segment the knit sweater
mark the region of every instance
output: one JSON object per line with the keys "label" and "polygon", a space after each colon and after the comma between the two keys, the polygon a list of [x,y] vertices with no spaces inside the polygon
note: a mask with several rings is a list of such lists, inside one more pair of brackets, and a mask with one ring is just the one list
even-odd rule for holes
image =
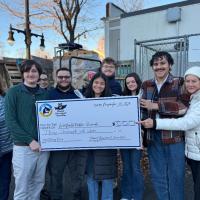
{"label": "knit sweater", "polygon": [[30,93],[23,83],[18,85],[13,87],[8,90],[5,101],[6,121],[7,125],[11,132],[11,133],[14,143],[23,143],[28,145],[29,144],[34,140],[38,141],[37,123],[36,112],[35,102],[39,100],[44,100],[48,99],[47,92],[43,89],[39,88],[35,94]]}

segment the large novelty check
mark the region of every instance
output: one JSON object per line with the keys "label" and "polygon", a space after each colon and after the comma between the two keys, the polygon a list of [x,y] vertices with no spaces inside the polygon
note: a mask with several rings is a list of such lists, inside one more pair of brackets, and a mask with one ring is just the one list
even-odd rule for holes
{"label": "large novelty check", "polygon": [[140,116],[138,97],[117,97],[99,98],[83,99],[67,100],[45,101],[40,101],[36,102],[37,111],[38,129],[39,140],[43,151],[57,150],[88,149],[104,149],[127,148],[139,148],[141,145],[141,140],[140,127],[136,122],[140,120]]}

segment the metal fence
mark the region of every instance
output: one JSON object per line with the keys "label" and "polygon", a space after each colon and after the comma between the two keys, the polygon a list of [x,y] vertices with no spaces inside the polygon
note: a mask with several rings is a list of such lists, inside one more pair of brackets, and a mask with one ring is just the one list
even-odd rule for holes
{"label": "metal fence", "polygon": [[189,58],[189,53],[191,53],[190,48],[189,49],[191,41],[190,43],[192,37],[199,37],[200,33],[198,34],[193,34],[174,37],[156,39],[152,40],[139,41],[135,40],[134,47],[134,67],[135,65],[134,71],[137,72],[140,76],[142,80],[145,80],[150,78],[153,77],[153,73],[150,67],[149,62],[153,54],[157,52],[158,51],[166,51],[171,54],[174,60],[174,67],[172,67],[172,73],[177,76],[183,76],[184,73],[186,69],[190,66],[188,58]]}

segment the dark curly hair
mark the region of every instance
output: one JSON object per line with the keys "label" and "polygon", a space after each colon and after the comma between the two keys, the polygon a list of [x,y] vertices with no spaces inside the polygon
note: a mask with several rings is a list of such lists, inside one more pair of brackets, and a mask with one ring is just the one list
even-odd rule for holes
{"label": "dark curly hair", "polygon": [[167,58],[166,59],[170,65],[173,65],[174,63],[174,61],[172,57],[168,52],[164,51],[159,51],[155,53],[152,57],[150,61],[150,66],[152,67],[154,63],[154,61],[158,60],[159,59],[165,57],[163,58]]}

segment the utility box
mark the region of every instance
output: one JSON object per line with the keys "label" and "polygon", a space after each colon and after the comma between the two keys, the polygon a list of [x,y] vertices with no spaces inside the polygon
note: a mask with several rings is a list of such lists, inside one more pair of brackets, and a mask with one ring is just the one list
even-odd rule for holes
{"label": "utility box", "polygon": [[175,8],[171,8],[167,9],[167,22],[170,23],[174,23],[178,21],[181,21],[181,8],[177,7],[173,7]]}

